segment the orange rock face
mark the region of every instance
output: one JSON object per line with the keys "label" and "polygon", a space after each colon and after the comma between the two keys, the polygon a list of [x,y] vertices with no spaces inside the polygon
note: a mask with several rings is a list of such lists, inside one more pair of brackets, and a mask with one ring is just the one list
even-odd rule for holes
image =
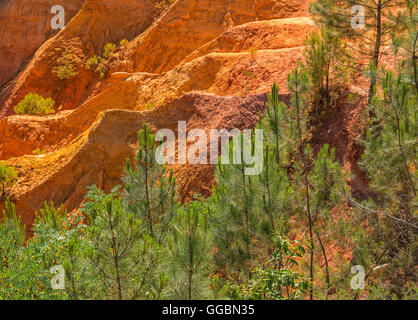
{"label": "orange rock face", "polygon": [[[47,41],[36,51],[33,58],[15,79],[13,85],[6,86],[0,93],[0,102],[3,106],[0,110],[0,118],[13,113],[13,108],[28,92],[35,92],[44,96],[52,97],[58,106],[63,105],[64,109],[73,109],[77,107],[96,91],[100,91],[100,82],[95,74],[85,68],[87,59],[95,54],[102,55],[104,46],[108,43],[118,43],[123,39],[129,40],[146,30],[153,21],[155,0],[144,1],[126,0],[86,0],[78,13],[66,26],[63,30]],[[73,54],[78,74],[76,77],[64,81],[57,78],[53,72],[53,68],[59,58],[66,49]]]}
{"label": "orange rock face", "polygon": [[[76,14],[60,33],[39,32],[31,44],[34,52],[32,59],[24,39],[9,49],[16,53],[15,60],[0,60],[1,75],[7,81],[8,77],[13,80],[0,89],[0,160],[15,167],[19,175],[18,182],[10,189],[10,196],[25,224],[32,225],[34,213],[47,201],[65,205],[70,210],[78,209],[83,200],[87,186],[95,184],[107,191],[121,182],[125,157],[134,158],[137,133],[143,122],[148,122],[153,131],[163,128],[177,130],[178,121],[186,120],[188,129],[201,128],[207,132],[211,129],[252,128],[264,106],[272,82],[278,83],[284,101],[288,101],[286,89],[287,75],[301,57],[305,35],[314,30],[313,22],[307,16],[308,0],[179,0],[164,8],[158,6],[159,0],[86,0],[69,2],[68,10]],[[172,165],[179,182],[179,191],[185,200],[196,191],[208,195],[213,182],[213,165]],[[49,116],[14,116],[13,108],[29,91],[53,98],[64,110]],[[105,43],[119,43],[124,38],[130,42],[120,48],[109,60],[107,77],[101,81],[98,74],[86,69],[86,60],[93,54],[101,54]],[[68,80],[59,80],[52,71],[57,59],[67,49],[73,54],[78,75]],[[0,17],[13,13],[11,4],[0,5]],[[36,28],[44,28],[46,22],[39,23],[33,22]],[[46,152],[40,155],[31,154],[37,148]],[[48,8],[49,1],[34,1]],[[35,9],[27,4],[21,5],[31,12]],[[0,19],[0,30],[5,27],[4,21]],[[22,70],[18,75],[14,74],[22,64]],[[46,21],[51,17],[41,16]]]}
{"label": "orange rock face", "polygon": [[[4,86],[18,74],[28,63],[36,50],[49,38],[60,30],[52,30],[50,21],[53,16],[50,14],[52,6],[56,5],[58,1],[52,0],[33,0],[29,2],[24,0],[1,0],[0,6],[0,88]],[[66,11],[65,19],[69,22],[78,11],[85,0],[68,0],[65,5]]]}

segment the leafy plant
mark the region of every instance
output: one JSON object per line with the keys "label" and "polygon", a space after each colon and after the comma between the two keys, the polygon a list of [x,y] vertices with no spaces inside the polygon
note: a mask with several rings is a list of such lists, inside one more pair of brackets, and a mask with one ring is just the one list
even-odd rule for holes
{"label": "leafy plant", "polygon": [[58,78],[62,80],[69,79],[78,75],[78,72],[75,64],[74,61],[73,55],[66,50],[57,60],[57,65],[53,68],[53,72]]}
{"label": "leafy plant", "polygon": [[37,148],[33,150],[32,153],[34,155],[38,155],[45,154],[46,152],[46,151],[39,148]]}
{"label": "leafy plant", "polygon": [[[105,78],[108,71],[109,66],[108,66],[110,58],[112,57],[117,49],[117,45],[112,43],[107,43],[104,48],[103,56],[94,55],[91,57],[89,57],[86,63],[86,68],[95,72],[99,74],[101,79]],[[127,44],[127,41],[128,40],[125,39],[121,40],[120,45],[122,46]]]}
{"label": "leafy plant", "polygon": [[5,193],[6,187],[9,186],[14,183],[17,177],[17,174],[14,168],[5,164],[3,164],[0,160],[0,182],[2,190],[1,189],[1,194],[0,199],[2,199]]}
{"label": "leafy plant", "polygon": [[126,39],[122,39],[120,42],[120,46],[124,46],[128,44],[129,42],[130,41]]}
{"label": "leafy plant", "polygon": [[50,114],[55,113],[54,107],[55,103],[51,98],[46,98],[46,99],[39,95],[32,93],[28,93],[14,108],[16,114],[22,115],[26,114],[35,115],[46,115]]}
{"label": "leafy plant", "polygon": [[292,300],[300,298],[306,291],[309,287],[309,282],[305,280],[301,274],[291,269],[298,266],[297,260],[303,257],[306,251],[304,246],[297,241],[291,241],[277,234],[273,239],[275,248],[268,262],[268,266],[259,267],[254,270],[251,280],[242,283],[232,282],[229,283],[231,299],[242,300]]}

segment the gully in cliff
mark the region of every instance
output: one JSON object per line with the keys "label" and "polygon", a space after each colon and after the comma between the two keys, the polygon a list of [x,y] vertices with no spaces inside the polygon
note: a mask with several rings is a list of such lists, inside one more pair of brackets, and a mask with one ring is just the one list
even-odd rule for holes
{"label": "gully in cliff", "polygon": [[[204,129],[190,129],[186,135],[186,121],[178,121],[177,158],[176,160],[176,140],[175,133],[169,129],[160,129],[156,134],[156,141],[162,142],[156,150],[156,159],[159,164],[186,164],[186,159],[189,164],[219,164],[246,164],[245,175],[257,175],[261,173],[263,168],[263,130],[259,129],[245,129],[241,132],[235,128],[229,131],[225,129],[211,129],[209,133],[209,139]],[[220,149],[222,156],[218,157]],[[232,136],[232,143],[228,142]],[[209,162],[208,159],[208,150],[209,152]]]}

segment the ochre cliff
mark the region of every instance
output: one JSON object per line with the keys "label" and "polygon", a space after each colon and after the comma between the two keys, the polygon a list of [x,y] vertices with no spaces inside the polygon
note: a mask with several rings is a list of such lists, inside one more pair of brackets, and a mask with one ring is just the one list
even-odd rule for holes
{"label": "ochre cliff", "polygon": [[[0,160],[15,167],[19,176],[9,195],[26,225],[32,224],[35,211],[42,207],[44,201],[53,201],[58,205],[65,205],[68,210],[76,210],[82,203],[87,186],[94,184],[108,191],[120,182],[126,158],[134,158],[137,133],[145,121],[155,131],[163,127],[177,131],[177,121],[187,120],[187,128],[217,129],[248,128],[253,127],[264,107],[269,89],[274,81],[279,85],[282,101],[288,102],[286,86],[287,75],[302,58],[304,39],[315,27],[308,15],[308,0],[179,0],[162,8],[157,0],[102,0],[68,1],[66,28],[56,34],[47,28],[50,15],[39,13],[50,10],[51,1],[34,0],[32,6],[24,5],[19,13],[18,1],[0,5],[0,28],[8,39],[0,40],[0,81],[9,82],[0,89]],[[178,179],[180,193],[185,200],[196,191],[208,195],[213,182],[213,165],[171,165]],[[51,98],[64,109],[50,116],[15,116],[12,108],[30,91]],[[338,126],[329,126],[318,138],[322,143],[334,135],[341,141],[352,141],[356,133],[351,131],[352,117],[360,112],[361,105],[347,105],[344,110],[336,110],[335,116],[344,115]],[[109,62],[109,72],[104,80],[86,68],[86,60],[92,55],[101,54],[105,43],[117,43],[126,38],[129,43],[119,48]],[[57,59],[65,50],[69,50],[75,58],[78,75],[68,80],[60,80],[51,72]],[[38,30],[35,36],[30,32],[13,42],[13,29],[8,21],[15,15]],[[350,165],[349,150],[338,152],[340,159]],[[40,155],[31,154],[37,148],[46,152]],[[17,52],[12,58],[7,50]],[[25,20],[25,15],[33,18]]]}
{"label": "ochre cliff", "polygon": [[[38,0],[29,2],[24,0],[1,0],[0,6],[0,88],[4,86],[18,74],[29,62],[36,50],[49,38],[60,31],[51,29],[51,7],[57,4],[57,0]],[[85,0],[67,0],[65,3],[65,19],[70,21],[79,10]]]}

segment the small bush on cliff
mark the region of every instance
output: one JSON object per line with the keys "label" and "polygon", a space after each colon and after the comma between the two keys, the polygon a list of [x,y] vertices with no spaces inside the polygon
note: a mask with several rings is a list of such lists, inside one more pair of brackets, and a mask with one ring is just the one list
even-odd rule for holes
{"label": "small bush on cliff", "polygon": [[18,103],[14,108],[15,112],[20,115],[26,114],[35,115],[46,115],[50,114],[55,113],[54,107],[55,103],[51,98],[46,98],[46,99],[39,95],[34,93],[30,93],[25,96],[25,98]]}
{"label": "small bush on cliff", "polygon": [[6,165],[5,164],[3,165],[0,161],[0,183],[1,187],[0,200],[3,198],[6,188],[7,187],[11,185],[16,180],[17,176],[17,174],[14,168]]}
{"label": "small bush on cliff", "polygon": [[42,149],[38,148],[37,148],[33,150],[32,153],[34,155],[41,155],[46,153],[46,151]]}
{"label": "small bush on cliff", "polygon": [[[111,43],[107,43],[104,48],[103,56],[94,55],[87,60],[86,64],[86,68],[95,72],[99,74],[101,79],[105,78],[108,71],[108,64],[110,59],[118,48],[119,47],[115,44]],[[124,39],[120,41],[120,45],[123,46],[127,44],[128,40]]]}
{"label": "small bush on cliff", "polygon": [[99,56],[95,55],[87,59],[86,67],[87,69],[92,70],[100,75],[100,78],[103,79],[105,78],[107,72],[106,61],[105,59]]}
{"label": "small bush on cliff", "polygon": [[66,50],[57,60],[57,65],[54,67],[53,72],[58,78],[62,80],[69,79],[78,75],[77,69],[75,65],[73,55]]}
{"label": "small bush on cliff", "polygon": [[120,42],[120,46],[124,46],[128,44],[129,42],[130,41],[126,39],[122,39]]}
{"label": "small bush on cliff", "polygon": [[113,55],[117,48],[116,44],[111,43],[107,43],[104,48],[103,58],[108,59]]}

